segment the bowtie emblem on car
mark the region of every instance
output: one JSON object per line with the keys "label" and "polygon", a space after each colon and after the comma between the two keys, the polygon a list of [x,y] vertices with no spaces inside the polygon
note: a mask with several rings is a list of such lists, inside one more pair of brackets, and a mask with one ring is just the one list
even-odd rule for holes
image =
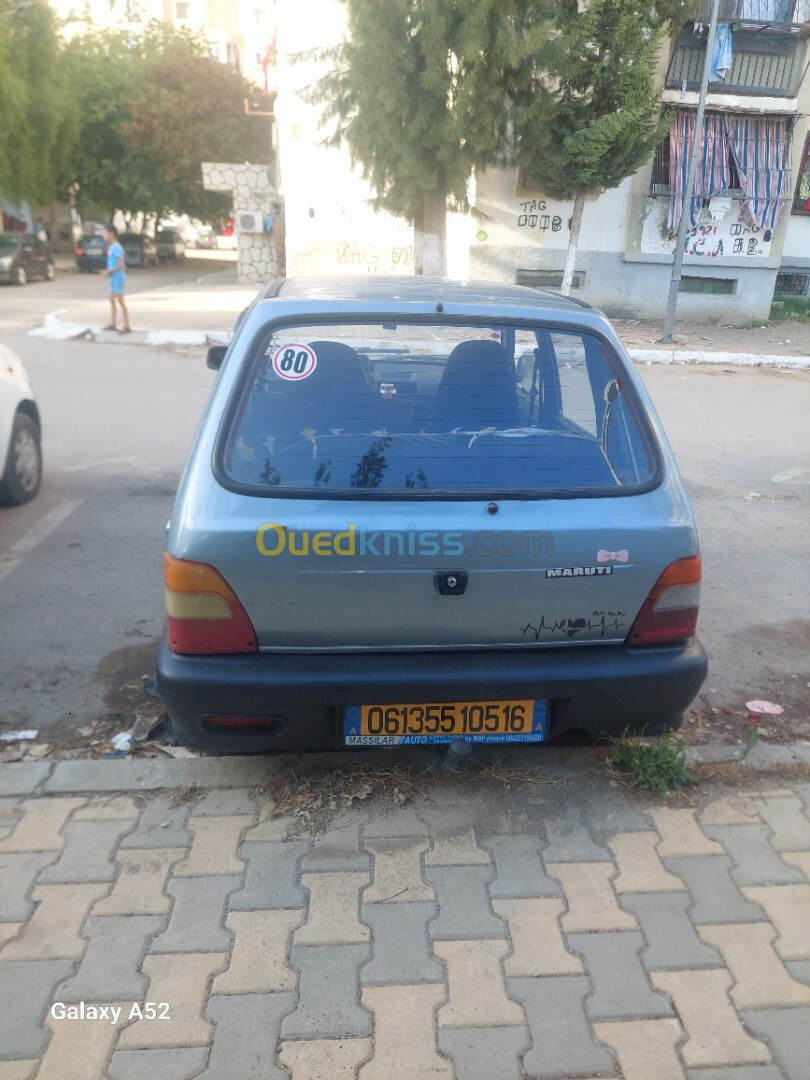
{"label": "bowtie emblem on car", "polygon": [[611,551],[604,549],[598,549],[596,557],[597,563],[618,562],[623,563],[627,563],[629,558],[629,553],[627,549],[623,549],[616,551]]}

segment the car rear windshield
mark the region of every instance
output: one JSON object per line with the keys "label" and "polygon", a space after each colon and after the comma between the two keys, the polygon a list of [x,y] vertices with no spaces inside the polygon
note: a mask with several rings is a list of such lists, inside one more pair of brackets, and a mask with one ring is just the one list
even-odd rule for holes
{"label": "car rear windshield", "polygon": [[654,444],[638,399],[624,377],[621,364],[605,340],[590,332],[553,325],[453,325],[399,322],[276,327],[261,340],[229,409],[218,452],[218,471],[223,482],[252,494],[393,497],[512,495],[629,494],[654,484],[658,465]]}
{"label": "car rear windshield", "polygon": [[20,241],[18,236],[7,234],[0,234],[0,250],[16,250]]}

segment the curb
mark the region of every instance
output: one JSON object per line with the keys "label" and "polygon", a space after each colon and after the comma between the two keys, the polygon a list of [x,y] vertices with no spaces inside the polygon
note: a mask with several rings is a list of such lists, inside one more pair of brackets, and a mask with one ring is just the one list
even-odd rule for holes
{"label": "curb", "polygon": [[739,353],[660,349],[639,349],[631,348],[626,350],[634,363],[659,364],[720,364],[732,366],[775,367],[798,369],[810,369],[810,356],[794,355]]}
{"label": "curb", "polygon": [[[74,760],[55,762],[6,763],[0,767],[0,796],[143,792],[188,787],[211,789],[261,786],[301,756],[291,754],[270,757],[266,755],[237,755],[188,759]],[[759,744],[749,750],[740,746],[712,745],[686,748],[687,761],[691,764],[741,763],[753,772],[766,772],[784,765],[810,765],[810,741],[792,744]],[[568,775],[572,772],[593,773],[594,759],[588,748],[578,752],[568,748],[545,747],[533,756],[532,764],[550,775]],[[390,765],[390,761],[383,761],[379,753],[360,753],[351,754],[351,764]],[[321,759],[347,765],[345,754],[308,755],[310,760]],[[415,764],[413,755],[399,753],[398,758],[401,765]],[[424,762],[425,756],[420,752],[418,756]]]}

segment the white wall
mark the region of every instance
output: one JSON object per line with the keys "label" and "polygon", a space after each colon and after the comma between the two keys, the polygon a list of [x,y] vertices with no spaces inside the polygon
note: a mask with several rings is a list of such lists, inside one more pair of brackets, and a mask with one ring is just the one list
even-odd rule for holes
{"label": "white wall", "polygon": [[288,276],[346,274],[411,274],[413,265],[412,230],[404,221],[387,214],[375,213],[368,204],[372,192],[356,170],[352,170],[347,150],[323,147],[326,130],[320,127],[321,108],[307,104],[299,93],[323,74],[328,67],[311,61],[293,62],[296,54],[337,44],[345,34],[345,7],[339,0],[278,0],[278,95],[277,104],[281,190],[285,200]]}

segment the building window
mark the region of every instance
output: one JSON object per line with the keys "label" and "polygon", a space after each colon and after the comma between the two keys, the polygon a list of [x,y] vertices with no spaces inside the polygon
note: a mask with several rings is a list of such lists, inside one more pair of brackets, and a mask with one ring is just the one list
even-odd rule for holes
{"label": "building window", "polygon": [[254,20],[255,24],[261,26],[265,25],[266,17],[266,12],[263,8],[258,7],[254,9]]}
{"label": "building window", "polygon": [[[670,181],[670,133],[657,146],[654,154],[651,184],[651,194],[669,196],[671,192]],[[728,161],[729,179],[728,193],[732,195],[738,195],[740,191],[740,181],[735,160],[732,155]]]}
{"label": "building window", "polygon": [[237,44],[230,41],[227,45],[227,64],[238,70],[240,65],[239,54],[239,49]]}
{"label": "building window", "polygon": [[737,290],[737,279],[733,279],[685,275],[679,281],[679,292],[696,293],[718,295],[735,295]]}
{"label": "building window", "polygon": [[177,2],[175,6],[176,12],[176,18],[179,20],[187,20],[189,16],[189,12],[190,4],[187,2]]}
{"label": "building window", "polygon": [[792,208],[792,213],[810,215],[810,132],[806,137]]}

